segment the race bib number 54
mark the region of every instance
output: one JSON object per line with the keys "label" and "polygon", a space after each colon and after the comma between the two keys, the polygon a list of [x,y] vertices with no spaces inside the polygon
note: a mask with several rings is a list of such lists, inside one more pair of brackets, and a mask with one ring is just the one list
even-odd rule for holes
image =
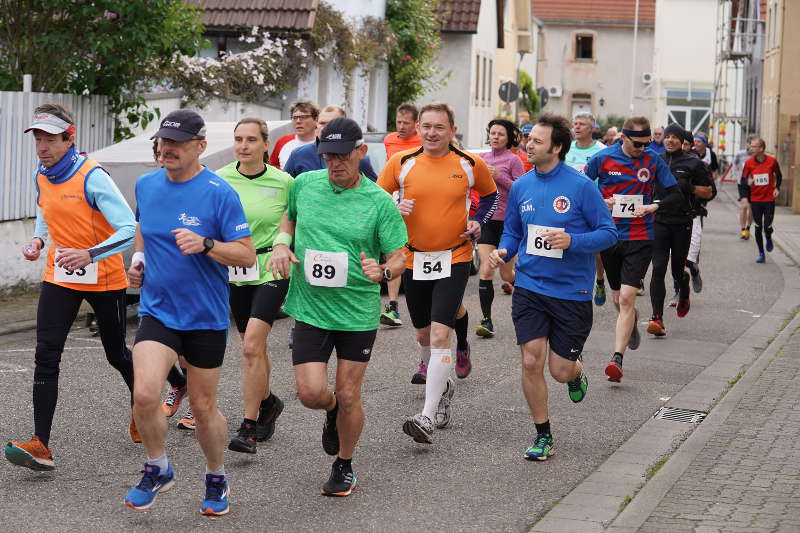
{"label": "race bib number 54", "polygon": [[562,230],[565,228],[558,228],[528,224],[528,236],[526,250],[527,254],[535,255],[559,259],[563,258],[563,249],[553,249],[550,244],[545,241],[543,235],[546,231],[553,230]]}
{"label": "race bib number 54", "polygon": [[446,251],[426,252],[414,252],[413,263],[413,280],[433,280],[451,277],[452,253],[451,249]]}
{"label": "race bib number 54", "polygon": [[348,271],[348,254],[345,252],[328,252],[309,249],[305,249],[304,268],[305,277],[309,284],[317,286],[332,287],[343,287],[347,285]]}
{"label": "race bib number 54", "polygon": [[637,208],[643,206],[643,195],[622,195],[614,194],[613,197],[615,201],[612,212],[612,217],[623,218],[634,218],[634,213]]}

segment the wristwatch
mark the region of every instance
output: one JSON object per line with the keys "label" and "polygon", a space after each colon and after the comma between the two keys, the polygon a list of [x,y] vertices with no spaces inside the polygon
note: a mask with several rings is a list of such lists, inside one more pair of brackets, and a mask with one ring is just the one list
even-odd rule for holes
{"label": "wristwatch", "polygon": [[213,239],[209,237],[205,237],[203,240],[204,249],[200,254],[204,255],[208,254],[210,250],[214,247],[214,241]]}
{"label": "wristwatch", "polygon": [[384,268],[383,271],[383,279],[386,281],[390,281],[392,278],[392,273],[390,269],[388,268]]}

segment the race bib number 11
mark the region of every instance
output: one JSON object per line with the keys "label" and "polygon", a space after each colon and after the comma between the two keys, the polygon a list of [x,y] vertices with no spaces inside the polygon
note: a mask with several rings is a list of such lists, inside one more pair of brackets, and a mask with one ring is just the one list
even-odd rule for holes
{"label": "race bib number 11", "polygon": [[229,281],[234,282],[245,282],[258,281],[260,277],[258,258],[252,267],[244,267],[230,266],[228,267],[229,275]]}
{"label": "race bib number 11", "polygon": [[347,285],[348,273],[348,256],[347,252],[329,252],[307,249],[306,248],[304,262],[304,271],[306,279],[310,285],[329,287],[343,287]]}
{"label": "race bib number 11", "polygon": [[634,213],[637,208],[643,206],[643,195],[622,195],[614,194],[613,197],[615,201],[612,212],[612,217],[623,218],[634,218]]}

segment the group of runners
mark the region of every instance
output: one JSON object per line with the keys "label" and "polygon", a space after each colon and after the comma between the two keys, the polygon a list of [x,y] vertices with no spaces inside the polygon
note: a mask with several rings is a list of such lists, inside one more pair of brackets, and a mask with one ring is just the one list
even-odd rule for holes
{"label": "group of runners", "polygon": [[[33,392],[34,436],[27,442],[9,442],[4,451],[9,462],[37,470],[53,470],[50,431],[57,400],[60,359],[69,330],[84,299],[94,308],[106,356],[131,391],[131,439],[144,445],[146,459],[141,480],[123,497],[126,506],[143,511],[176,482],[165,446],[167,422],[187,396],[191,411],[178,425],[195,431],[207,463],[201,513],[220,516],[229,512],[229,485],[223,462],[224,450],[257,454],[257,443],[271,438],[285,403],[271,391],[268,342],[274,321],[284,312],[295,320],[290,348],[300,404],[322,412],[321,445],[334,460],[321,494],[346,497],[358,483],[352,461],[364,423],[361,389],[380,323],[396,328],[403,324],[398,303],[401,283],[419,354],[411,382],[425,385],[424,406],[402,422],[402,431],[417,443],[432,444],[435,431],[449,425],[457,378],[466,378],[472,369],[467,310],[463,302],[476,248],[481,261],[478,289],[482,317],[475,334],[493,338],[494,277],[499,269],[504,291],[511,294],[511,314],[521,355],[522,387],[536,430],[524,458],[545,461],[554,451],[544,367],[577,404],[589,391],[581,355],[593,323],[593,305],[604,305],[606,279],[618,312],[614,343],[605,372],[609,381],[622,381],[624,352],[640,345],[636,297],[651,262],[652,317],[646,330],[659,337],[666,334],[663,318],[666,266],[671,264],[679,317],[688,313],[690,279],[697,293],[702,289],[697,257],[689,252],[702,227],[703,203],[715,196],[714,180],[702,154],[683,151],[695,138],[675,124],[654,136],[646,117],[626,118],[619,141],[607,146],[594,139],[595,119],[583,112],[571,121],[549,113],[521,129],[508,120],[491,120],[486,129],[490,152],[477,154],[459,148],[455,114],[447,104],[401,105],[396,112],[397,131],[385,139],[388,160],[377,177],[372,169],[361,129],[341,108],[300,101],[290,108],[295,134],[280,139],[270,155],[270,131],[261,118],[243,118],[232,131],[236,161],[214,172],[199,163],[207,145],[204,120],[193,110],[168,113],[153,137],[158,169],[137,179],[135,214],[102,166],[75,149],[76,124],[69,110],[53,103],[36,108],[30,128],[36,140],[38,208],[35,235],[23,248],[25,259],[36,261],[50,239],[39,306]],[[242,420],[232,437],[216,403],[231,313],[242,342]],[[756,221],[756,238],[761,248],[761,226],[771,251],[771,217],[759,203],[780,186],[780,172],[755,138],[744,173]],[[125,344],[125,289],[140,288],[139,325],[131,352]],[[335,348],[337,361],[334,384],[329,384],[327,364]],[[387,283],[389,303],[381,310],[380,283]],[[127,273],[120,252],[134,247]]]}

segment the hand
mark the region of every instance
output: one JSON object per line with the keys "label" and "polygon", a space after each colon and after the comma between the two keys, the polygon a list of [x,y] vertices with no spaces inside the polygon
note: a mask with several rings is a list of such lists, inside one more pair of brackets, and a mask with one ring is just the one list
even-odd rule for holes
{"label": "hand", "polygon": [[571,243],[571,236],[563,230],[547,230],[542,233],[542,236],[552,249],[568,249]]}
{"label": "hand", "polygon": [[460,234],[459,237],[463,239],[469,239],[476,240],[480,238],[481,232],[481,227],[479,222],[471,220],[467,221],[467,227],[464,233]]}
{"label": "hand", "polygon": [[60,267],[70,271],[75,271],[84,267],[92,262],[91,256],[88,250],[82,250],[67,248],[56,248],[55,260],[56,264]]}
{"label": "hand", "polygon": [[780,193],[780,191],[776,188],[777,189],[773,189],[773,198],[777,198]]}
{"label": "hand", "polygon": [[40,257],[41,251],[41,240],[38,238],[34,238],[23,246],[22,250],[24,258],[30,261],[36,261]]}
{"label": "hand", "polygon": [[498,267],[505,263],[504,259],[507,254],[507,249],[495,249],[490,252],[489,259],[489,264],[493,269]]}
{"label": "hand", "polygon": [[641,217],[646,215],[651,214],[658,210],[660,204],[650,204],[646,205],[642,205],[636,208],[633,213],[633,217]]}
{"label": "hand", "polygon": [[609,210],[612,211],[615,204],[615,198],[612,196],[608,198],[603,199],[606,204]]}
{"label": "hand", "polygon": [[413,210],[415,201],[414,199],[402,199],[398,204],[398,209],[402,216],[407,216],[411,214]]}
{"label": "hand", "polygon": [[175,235],[175,240],[178,247],[183,254],[186,255],[201,253],[205,248],[203,242],[205,238],[185,228],[178,228],[170,231]]}
{"label": "hand", "polygon": [[290,275],[291,264],[299,264],[299,261],[289,247],[284,244],[273,245],[273,250],[271,254],[266,268],[270,270],[276,279],[288,279]]}
{"label": "hand", "polygon": [[136,289],[141,287],[143,283],[145,265],[140,261],[135,261],[127,271],[130,288]]}
{"label": "hand", "polygon": [[380,283],[383,279],[383,268],[378,264],[376,260],[372,258],[368,258],[364,252],[360,252],[360,256],[362,271],[368,279],[376,283]]}
{"label": "hand", "polygon": [[751,176],[749,178],[748,176],[747,182],[748,186],[750,186],[752,187],[754,183],[754,178],[755,177]]}
{"label": "hand", "polygon": [[498,174],[498,173],[497,169],[493,166],[491,165],[487,165],[489,171],[493,179],[496,179]]}

